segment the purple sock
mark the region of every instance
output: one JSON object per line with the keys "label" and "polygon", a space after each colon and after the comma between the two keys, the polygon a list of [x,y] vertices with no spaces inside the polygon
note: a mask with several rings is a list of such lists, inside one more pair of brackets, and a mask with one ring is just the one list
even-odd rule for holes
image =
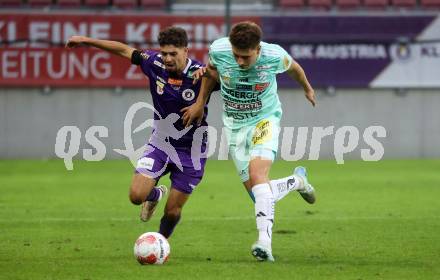
{"label": "purple sock", "polygon": [[146,201],[158,201],[160,197],[161,193],[161,192],[158,188],[154,187],[149,194],[146,199]]}
{"label": "purple sock", "polygon": [[165,237],[168,239],[171,235],[175,227],[178,223],[180,219],[180,215],[178,216],[171,217],[163,216],[160,223],[160,228],[159,233],[160,233]]}

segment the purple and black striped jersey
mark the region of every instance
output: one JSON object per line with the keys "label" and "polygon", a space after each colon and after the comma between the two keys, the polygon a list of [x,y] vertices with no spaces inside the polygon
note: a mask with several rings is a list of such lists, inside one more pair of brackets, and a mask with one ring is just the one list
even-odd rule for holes
{"label": "purple and black striped jersey", "polygon": [[[196,102],[199,93],[201,82],[200,80],[194,85],[192,76],[193,72],[205,65],[195,60],[187,59],[187,63],[180,77],[171,77],[169,73],[166,69],[159,52],[148,50],[141,53],[141,62],[140,66],[144,74],[149,78],[150,84],[150,89],[154,107],[161,116],[154,115],[154,120],[164,119],[170,114],[175,113],[182,117],[183,113],[179,112],[184,108]],[[176,140],[172,138],[168,140],[174,146],[182,147],[186,146],[191,147],[194,132],[197,127],[193,126],[187,133],[180,138]],[[179,131],[185,129],[181,118],[173,124]],[[201,125],[206,127],[207,123],[206,120],[208,109],[206,104],[203,119]]]}

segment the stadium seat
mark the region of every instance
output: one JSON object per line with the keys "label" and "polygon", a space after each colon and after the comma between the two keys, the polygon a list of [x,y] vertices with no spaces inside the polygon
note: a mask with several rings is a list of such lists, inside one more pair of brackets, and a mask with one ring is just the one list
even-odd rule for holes
{"label": "stadium seat", "polygon": [[417,3],[416,0],[391,0],[391,2],[392,6],[400,8],[411,8],[415,7]]}
{"label": "stadium seat", "polygon": [[336,6],[340,9],[355,9],[361,7],[361,3],[360,0],[336,0]]}
{"label": "stadium seat", "polygon": [[21,5],[22,3],[22,1],[20,0],[0,0],[0,6],[3,7],[16,7]]}
{"label": "stadium seat", "polygon": [[428,9],[434,8],[439,9],[440,7],[440,0],[421,0],[421,2],[420,3],[423,8]]}
{"label": "stadium seat", "polygon": [[279,3],[279,7],[282,8],[301,8],[305,5],[304,0],[280,0]]}
{"label": "stadium seat", "polygon": [[29,0],[26,2],[30,5],[28,6],[35,7],[43,7],[52,5],[52,0]]}
{"label": "stadium seat", "polygon": [[308,3],[309,6],[314,9],[330,9],[332,5],[332,0],[309,0]]}
{"label": "stadium seat", "polygon": [[57,3],[59,7],[72,8],[81,6],[81,0],[57,0]]}
{"label": "stadium seat", "polygon": [[161,9],[165,8],[166,6],[166,0],[140,0],[140,6],[144,8]]}
{"label": "stadium seat", "polygon": [[108,0],[84,0],[84,4],[85,6],[94,7],[101,7],[108,6],[110,1]]}
{"label": "stadium seat", "polygon": [[118,7],[116,8],[131,9],[136,8],[138,4],[138,1],[136,0],[113,0],[113,6]]}
{"label": "stadium seat", "polygon": [[389,3],[389,1],[387,0],[364,0],[364,6],[369,9],[384,9],[388,7]]}

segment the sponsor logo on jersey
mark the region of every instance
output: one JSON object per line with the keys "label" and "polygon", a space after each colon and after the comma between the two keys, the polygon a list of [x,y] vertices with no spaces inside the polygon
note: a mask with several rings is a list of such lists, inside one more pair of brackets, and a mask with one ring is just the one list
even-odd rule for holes
{"label": "sponsor logo on jersey", "polygon": [[145,52],[141,52],[140,57],[141,55],[142,59],[147,60],[149,57],[150,56],[146,53]]}
{"label": "sponsor logo on jersey", "polygon": [[226,112],[227,116],[227,117],[231,117],[235,119],[236,120],[244,120],[248,118],[252,118],[258,116],[258,113],[249,112],[247,113],[229,112]]}
{"label": "sponsor logo on jersey", "polygon": [[195,92],[191,89],[185,89],[182,93],[182,98],[186,101],[190,101],[194,100],[195,96]]}
{"label": "sponsor logo on jersey", "polygon": [[264,91],[269,85],[268,81],[267,83],[260,83],[255,85],[255,90],[258,91]]}
{"label": "sponsor logo on jersey", "polygon": [[157,93],[160,95],[162,95],[164,92],[164,88],[165,84],[157,80],[156,83],[157,87],[156,88]]}
{"label": "sponsor logo on jersey", "polygon": [[271,68],[271,66],[269,65],[260,65],[255,67],[257,71],[258,70],[266,70]]}
{"label": "sponsor logo on jersey", "polygon": [[237,91],[232,89],[224,88],[224,92],[228,95],[237,98],[247,99],[252,98],[257,98],[260,93],[245,91]]}
{"label": "sponsor logo on jersey", "polygon": [[248,82],[248,78],[246,77],[242,78],[239,78],[239,82]]}
{"label": "sponsor logo on jersey", "polygon": [[248,103],[244,104],[232,102],[233,101],[224,100],[225,105],[231,108],[238,110],[260,110],[262,106],[262,105],[261,101],[257,101],[253,103]]}
{"label": "sponsor logo on jersey", "polygon": [[221,75],[221,79],[222,81],[225,85],[229,86],[230,82],[230,77],[225,75]]}
{"label": "sponsor logo on jersey", "polygon": [[165,65],[160,62],[156,60],[152,63],[155,65],[161,68],[165,69]]}
{"label": "sponsor logo on jersey", "polygon": [[170,85],[181,86],[183,82],[181,79],[178,79],[168,78],[168,82]]}
{"label": "sponsor logo on jersey", "polygon": [[267,72],[263,71],[261,72],[257,72],[257,75],[260,80],[266,80],[269,74]]}
{"label": "sponsor logo on jersey", "polygon": [[226,84],[228,87],[230,84],[231,74],[231,70],[227,69],[226,68],[220,77],[224,84]]}
{"label": "sponsor logo on jersey", "polygon": [[156,76],[158,80],[159,80],[164,84],[166,84],[166,80],[163,78],[159,76]]}
{"label": "sponsor logo on jersey", "polygon": [[272,130],[271,123],[269,120],[265,119],[257,123],[252,139],[252,143],[255,145],[262,144],[266,142],[271,140],[272,136]]}
{"label": "sponsor logo on jersey", "polygon": [[252,85],[238,84],[236,86],[237,91],[238,90],[252,90]]}

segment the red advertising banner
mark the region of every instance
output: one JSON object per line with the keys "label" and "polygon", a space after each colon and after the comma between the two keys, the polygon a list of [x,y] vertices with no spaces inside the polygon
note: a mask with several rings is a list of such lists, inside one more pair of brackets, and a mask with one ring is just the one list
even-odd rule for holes
{"label": "red advertising banner", "polygon": [[[206,61],[208,43],[225,35],[225,28],[222,17],[164,16],[120,15],[84,15],[62,14],[49,15],[31,14],[20,14],[6,15],[0,14],[0,40],[2,44],[0,51],[0,86],[82,86],[111,87],[115,86],[134,87],[146,87],[147,80],[137,67],[133,66],[124,59],[94,48],[65,49],[63,45],[71,35],[84,35],[99,39],[117,40],[142,49],[159,49],[156,41],[160,30],[167,26],[174,25],[182,27],[187,31],[190,43],[190,56],[202,61]],[[233,17],[233,22],[244,20],[252,20],[258,22],[258,18]]]}

